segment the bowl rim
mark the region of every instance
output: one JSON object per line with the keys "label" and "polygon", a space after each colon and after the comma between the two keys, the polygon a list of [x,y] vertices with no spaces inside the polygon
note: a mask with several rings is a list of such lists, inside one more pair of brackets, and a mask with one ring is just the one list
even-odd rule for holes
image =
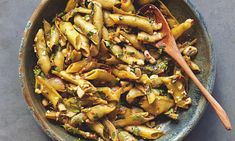
{"label": "bowl rim", "polygon": [[[25,58],[24,60],[25,54],[24,49],[26,48],[25,44],[28,39],[27,38],[28,33],[30,28],[31,28],[32,22],[39,14],[39,13],[43,8],[49,1],[50,0],[41,0],[29,19],[25,27],[24,31],[19,50],[19,77],[21,85],[21,91],[29,109],[32,114],[34,118],[42,129],[52,140],[57,141],[64,141],[64,139],[57,135],[57,133],[53,130],[51,130],[49,125],[43,121],[43,116],[39,114],[38,110],[35,107],[34,103],[32,102],[32,98],[27,90],[29,86],[27,85],[25,77],[25,71],[24,64]],[[189,8],[193,13],[199,21],[198,23],[204,31],[205,37],[208,43],[209,50],[210,56],[209,54],[209,59],[211,63],[210,72],[208,79],[207,90],[211,93],[212,93],[215,81],[216,73],[216,54],[215,54],[210,34],[209,33],[204,19],[201,15],[200,13],[192,3],[192,2],[187,0],[183,0],[183,1]],[[203,98],[199,101],[202,103],[197,109],[191,124],[185,128],[184,129],[184,130],[175,136],[174,141],[179,141],[184,139],[192,130],[193,129],[204,114],[206,108],[208,104],[205,98]]]}

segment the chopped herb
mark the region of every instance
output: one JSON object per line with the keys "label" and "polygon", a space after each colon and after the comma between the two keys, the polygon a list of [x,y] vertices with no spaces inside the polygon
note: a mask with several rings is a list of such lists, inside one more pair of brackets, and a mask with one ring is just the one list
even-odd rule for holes
{"label": "chopped herb", "polygon": [[92,113],[95,115],[93,117],[96,121],[97,119],[98,121],[99,117],[98,113]]}
{"label": "chopped herb", "polygon": [[135,52],[127,52],[128,55],[135,55]]}
{"label": "chopped herb", "polygon": [[119,16],[118,18],[120,21],[124,19],[124,17],[123,16]]}
{"label": "chopped herb", "polygon": [[111,137],[111,139],[114,139],[116,137],[116,133],[114,132],[112,132]]}
{"label": "chopped herb", "polygon": [[158,51],[159,54],[162,54],[165,48],[165,45],[160,45]]}
{"label": "chopped herb", "polygon": [[97,92],[102,99],[105,99],[106,98],[105,93],[101,91],[97,91]]}
{"label": "chopped herb", "polygon": [[138,127],[133,127],[132,129],[133,135],[134,133],[137,137],[138,136],[140,131]]}
{"label": "chopped herb", "polygon": [[144,41],[148,41],[149,39],[149,37],[145,36],[144,39]]}
{"label": "chopped herb", "polygon": [[143,118],[143,116],[139,115],[134,115],[132,118],[134,120],[141,121],[145,120]]}
{"label": "chopped herb", "polygon": [[62,70],[58,67],[55,67],[54,70],[58,72]]}
{"label": "chopped herb", "polygon": [[42,70],[40,68],[36,67],[35,67],[33,71],[35,76],[39,76],[41,74]]}
{"label": "chopped herb", "polygon": [[125,55],[122,53],[118,53],[117,56],[119,58],[123,57]]}
{"label": "chopped herb", "polygon": [[110,41],[106,40],[107,41],[104,41],[106,47],[111,48],[115,45]]}
{"label": "chopped herb", "polygon": [[163,61],[159,63],[158,66],[159,69],[167,70],[168,66],[168,62],[167,61]]}
{"label": "chopped herb", "polygon": [[90,37],[94,35],[94,33],[95,35],[97,31],[96,30],[92,30],[88,32],[87,36]]}

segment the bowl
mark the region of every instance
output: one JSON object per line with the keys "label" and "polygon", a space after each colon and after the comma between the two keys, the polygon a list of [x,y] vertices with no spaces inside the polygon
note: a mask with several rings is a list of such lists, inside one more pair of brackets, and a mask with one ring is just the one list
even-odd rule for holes
{"label": "bowl", "polygon": [[[42,20],[45,19],[50,20],[58,13],[62,12],[65,7],[67,0],[42,0],[32,15],[26,26],[22,40],[19,54],[20,66],[19,71],[20,77],[22,84],[22,92],[25,99],[32,114],[37,122],[42,128],[48,136],[50,136],[53,140],[62,141],[73,141],[78,138],[70,135],[62,128],[48,121],[44,116],[45,110],[38,99],[40,98],[34,93],[34,75],[32,70],[36,64],[36,58],[33,46],[34,42],[34,38],[38,30],[42,25]],[[211,92],[213,88],[215,77],[215,58],[210,38],[202,17],[200,15],[196,10],[194,6],[188,1],[173,1],[167,0],[164,2],[180,22],[182,22],[188,18],[192,18],[196,20],[197,23],[195,25],[188,33],[192,38],[197,38],[198,42],[196,46],[198,47],[199,53],[196,58],[196,62],[201,66],[202,72],[196,76],[201,80],[201,81],[206,88]],[[196,125],[200,118],[202,116],[206,106],[206,100],[191,81],[189,84],[189,95],[192,99],[192,105],[190,109],[186,111],[183,111],[180,115],[180,120],[177,122],[170,122],[172,121],[165,122],[161,125],[163,129],[166,133],[166,135],[157,140],[162,141],[175,141],[182,140],[193,128]]]}

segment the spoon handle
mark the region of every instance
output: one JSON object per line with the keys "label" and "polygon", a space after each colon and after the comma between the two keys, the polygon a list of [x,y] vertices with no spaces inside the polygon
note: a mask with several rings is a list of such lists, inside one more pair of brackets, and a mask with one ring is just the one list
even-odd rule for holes
{"label": "spoon handle", "polygon": [[201,83],[189,67],[185,60],[184,59],[181,55],[181,54],[177,55],[172,56],[183,69],[185,72],[192,80],[206,98],[208,101],[212,106],[222,122],[224,126],[227,130],[232,130],[232,126],[229,119],[227,114],[221,106],[208,91]]}

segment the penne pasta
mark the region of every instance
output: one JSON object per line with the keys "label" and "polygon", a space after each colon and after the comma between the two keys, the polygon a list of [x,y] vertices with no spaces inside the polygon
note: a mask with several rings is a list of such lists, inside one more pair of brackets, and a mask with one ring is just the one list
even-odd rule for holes
{"label": "penne pasta", "polygon": [[110,136],[112,141],[118,141],[118,134],[117,136],[118,132],[114,125],[113,124],[113,123],[106,119],[105,120],[104,118],[103,123],[105,126],[106,127],[107,127],[109,133],[109,137]]}
{"label": "penne pasta", "polygon": [[194,23],[194,20],[190,19],[188,19],[183,23],[179,24],[179,25],[174,27],[171,31],[175,39],[177,39],[184,33],[191,28]]}
{"label": "penne pasta", "polygon": [[137,141],[137,139],[129,133],[128,132],[119,130],[118,133],[118,139],[121,141]]}
{"label": "penne pasta", "polygon": [[76,31],[73,26],[70,22],[60,22],[59,26],[61,30],[66,36],[71,44],[72,44],[74,48],[78,50],[82,50],[84,56],[85,55],[86,57],[90,56],[89,41],[87,38]]}
{"label": "penne pasta", "polygon": [[119,0],[93,0],[101,4],[103,8],[108,9],[112,9],[113,6],[120,3]]}
{"label": "penne pasta", "polygon": [[127,39],[133,46],[134,47],[139,50],[144,50],[144,47],[140,41],[138,40],[136,35],[132,34],[128,34],[123,31],[118,32]]}
{"label": "penne pasta", "polygon": [[87,58],[85,59],[84,59],[80,61],[70,64],[66,70],[67,73],[74,73],[79,72],[91,61],[89,60],[91,59]]}
{"label": "penne pasta", "polygon": [[97,105],[93,107],[81,110],[85,113],[86,113],[86,114],[90,120],[94,121],[99,119],[112,112],[112,111],[117,107],[111,104],[107,105]]}
{"label": "penne pasta", "polygon": [[68,2],[64,11],[67,12],[68,12],[75,8],[77,4],[77,0],[68,0]]}
{"label": "penne pasta", "polygon": [[104,134],[105,127],[99,122],[95,122],[91,124],[88,126],[100,136],[104,139],[105,139]]}
{"label": "penne pasta", "polygon": [[154,119],[154,116],[148,115],[150,114],[146,112],[142,112],[140,113],[136,113],[129,116],[123,119],[116,120],[114,123],[115,126],[119,127],[123,127],[131,125],[140,125],[144,123]]}
{"label": "penne pasta", "polygon": [[90,23],[86,21],[79,15],[77,15],[76,17],[75,15],[74,22],[77,27],[78,25],[78,27],[81,31],[83,35],[84,35],[88,38],[96,45],[98,45],[100,41],[99,32],[97,28],[93,25]]}
{"label": "penne pasta", "polygon": [[90,14],[93,12],[91,11],[93,10],[82,7],[79,7],[77,8],[73,8],[75,9],[71,10],[62,17],[63,20],[67,22],[78,13],[86,14]]}
{"label": "penne pasta", "polygon": [[54,107],[55,108],[56,108],[58,103],[61,98],[62,98],[59,94],[53,87],[48,84],[49,83],[45,81],[42,77],[38,76],[36,78],[38,84],[43,85],[41,86],[45,87],[46,92],[45,93],[41,93],[49,100],[50,100]]}
{"label": "penne pasta", "polygon": [[78,78],[74,77],[76,76],[71,75],[64,71],[56,72],[57,71],[52,71],[52,73],[56,75],[62,79],[66,80],[67,81],[80,87],[84,92],[84,93],[86,92],[88,93],[97,91],[96,90],[96,88],[88,81]]}
{"label": "penne pasta", "polygon": [[38,57],[38,63],[44,74],[48,75],[49,72],[51,68],[51,65],[48,54],[46,47],[46,44],[44,32],[42,29],[39,29],[39,30],[34,40],[35,42],[35,51]]}
{"label": "penne pasta", "polygon": [[121,9],[122,9],[127,12],[131,12],[134,13],[135,12],[135,8],[132,2],[132,0],[121,0]]}
{"label": "penne pasta", "polygon": [[97,137],[97,135],[89,132],[84,132],[86,131],[81,130],[78,128],[76,128],[68,124],[66,124],[63,126],[66,131],[72,134],[76,135],[80,135],[85,138],[88,139],[96,139]]}
{"label": "penne pasta", "polygon": [[151,114],[155,115],[156,116],[160,115],[161,114],[166,112],[175,105],[175,104],[174,100],[171,99],[166,96],[156,96],[155,100],[151,105],[149,102],[147,98],[145,97],[141,100],[140,104],[143,109]]}
{"label": "penne pasta", "polygon": [[138,16],[125,15],[115,14],[110,14],[109,17],[113,20],[115,24],[127,25],[127,26],[139,28],[139,29],[144,31],[150,34],[153,34],[153,29],[151,24],[149,20],[145,18]]}
{"label": "penne pasta", "polygon": [[144,32],[140,32],[139,34],[138,32],[137,38],[138,40],[143,42],[146,43],[154,43],[164,38],[165,35],[163,33],[159,32],[160,33],[155,33],[152,35],[150,35]]}
{"label": "penne pasta", "polygon": [[126,96],[126,99],[128,103],[131,103],[138,97],[144,96],[145,94],[136,88],[132,88],[128,93]]}
{"label": "penne pasta", "polygon": [[104,22],[107,27],[110,27],[115,25],[115,23],[111,17],[110,18],[111,13],[107,11],[104,11]]}
{"label": "penne pasta", "polygon": [[128,126],[124,128],[126,129],[124,130],[126,130],[132,133],[137,136],[140,136],[146,139],[157,139],[161,137],[164,133],[159,130],[153,128],[149,128],[144,126]]}
{"label": "penne pasta", "polygon": [[59,68],[60,70],[64,70],[64,59],[65,61],[63,53],[59,51],[58,51],[55,56],[54,60],[55,66]]}
{"label": "penne pasta", "polygon": [[84,74],[84,78],[87,80],[95,80],[107,82],[112,82],[116,81],[116,78],[110,73],[105,70],[99,69],[95,69],[91,71]]}
{"label": "penne pasta", "polygon": [[98,45],[97,43],[98,51],[99,51],[100,42],[102,37],[102,33],[104,22],[103,18],[104,19],[102,8],[102,5],[101,4],[97,2],[93,2],[93,9],[94,13],[93,18],[93,25],[97,28],[99,37]]}
{"label": "penne pasta", "polygon": [[185,88],[183,84],[182,79],[180,79],[181,75],[180,77],[181,74],[176,74],[170,77],[162,77],[161,79],[167,87],[168,88],[171,95],[172,95],[177,106],[181,108],[188,109],[190,104],[191,104],[192,101],[191,98],[187,97],[187,94]]}

